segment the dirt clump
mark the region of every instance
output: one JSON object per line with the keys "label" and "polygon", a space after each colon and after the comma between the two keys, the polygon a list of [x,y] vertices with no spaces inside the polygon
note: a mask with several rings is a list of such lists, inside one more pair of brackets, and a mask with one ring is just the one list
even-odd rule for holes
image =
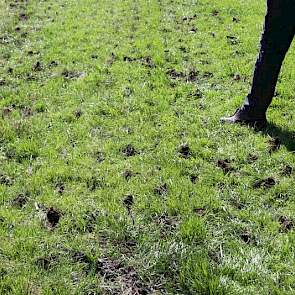
{"label": "dirt clump", "polygon": [[82,78],[86,76],[86,73],[85,72],[73,71],[68,70],[64,70],[61,74],[66,80],[70,80]]}
{"label": "dirt clump", "polygon": [[227,38],[227,40],[230,45],[237,45],[239,43],[239,39],[235,36],[231,36],[229,35],[225,37]]}
{"label": "dirt clump", "polygon": [[217,162],[217,166],[222,169],[225,174],[227,174],[231,172],[232,170],[233,172],[233,168],[231,166],[231,162],[227,159],[221,160],[223,159],[219,159]]}
{"label": "dirt clump", "polygon": [[42,71],[43,69],[43,67],[40,61],[37,61],[33,66],[33,68],[32,66],[33,71]]}
{"label": "dirt clump", "polygon": [[197,183],[198,179],[198,175],[194,174],[192,174],[191,176],[190,174],[190,179],[193,184]]}
{"label": "dirt clump", "polygon": [[50,228],[55,228],[59,222],[59,221],[61,217],[61,216],[60,212],[55,209],[52,207],[51,207],[47,210],[46,215],[47,221]]}
{"label": "dirt clump", "polygon": [[9,186],[13,185],[13,181],[12,178],[4,174],[0,173],[0,184]]}
{"label": "dirt clump", "polygon": [[247,158],[247,162],[251,164],[252,163],[258,160],[258,155],[250,153]]}
{"label": "dirt clump", "polygon": [[88,189],[91,191],[95,191],[95,190],[103,187],[104,185],[103,179],[100,178],[100,177],[93,175],[91,177],[86,180],[86,184]]}
{"label": "dirt clump", "polygon": [[33,111],[30,107],[26,106],[22,108],[21,111],[22,117],[25,118],[29,117],[33,115]]}
{"label": "dirt clump", "polygon": [[61,195],[64,193],[65,189],[65,184],[62,182],[58,182],[57,184],[56,182],[55,188],[56,192],[57,192]]}
{"label": "dirt clump", "polygon": [[124,156],[129,157],[134,156],[138,154],[139,154],[139,153],[133,145],[129,144],[127,145],[121,149],[121,153],[122,152]]}
{"label": "dirt clump", "polygon": [[29,199],[25,194],[19,194],[17,197],[12,200],[12,205],[19,208],[23,208],[27,203]]}
{"label": "dirt clump", "polygon": [[193,154],[190,148],[188,143],[184,143],[180,145],[178,149],[178,152],[180,156],[186,159],[190,158]]}
{"label": "dirt clump", "polygon": [[195,69],[190,69],[187,73],[181,72],[183,71],[178,71],[175,69],[169,69],[166,73],[171,79],[176,80],[181,80],[185,82],[196,82],[198,78],[200,72]]}
{"label": "dirt clump", "polygon": [[143,65],[149,68],[155,68],[156,66],[153,61],[151,57],[150,56],[142,57],[135,57],[135,58],[127,56],[124,56],[123,59],[123,61],[131,63],[132,62],[138,62]]}
{"label": "dirt clump", "polygon": [[89,232],[90,233],[94,232],[95,229],[98,222],[98,218],[100,215],[100,211],[96,210],[92,210],[94,211],[87,211],[83,217],[85,223],[84,228],[85,232]]}
{"label": "dirt clump", "polygon": [[92,264],[92,260],[91,259],[88,255],[83,252],[79,251],[71,251],[71,258],[72,258],[74,262],[79,263],[84,263],[90,265]]}
{"label": "dirt clump", "polygon": [[272,138],[269,141],[269,152],[271,153],[276,151],[280,148],[281,144],[281,142],[280,138],[276,137]]}
{"label": "dirt clump", "polygon": [[212,16],[218,16],[220,12],[218,10],[214,9],[211,13]]}
{"label": "dirt clump", "polygon": [[54,67],[58,66],[58,62],[53,60],[47,65],[50,67]]}
{"label": "dirt clump", "polygon": [[133,195],[129,195],[125,196],[123,200],[123,204],[126,208],[128,212],[130,212],[134,203],[134,199]]}
{"label": "dirt clump", "polygon": [[250,232],[249,231],[245,231],[241,233],[240,237],[246,244],[250,244],[251,243],[253,238]]}
{"label": "dirt clump", "polygon": [[81,109],[78,109],[74,112],[74,116],[78,119],[82,116],[83,112]]}
{"label": "dirt clump", "polygon": [[282,168],[281,173],[283,176],[289,176],[291,175],[293,171],[293,167],[289,165],[286,165]]}
{"label": "dirt clump", "polygon": [[293,229],[294,225],[293,221],[287,217],[285,216],[280,216],[279,219],[279,221],[281,225],[281,231],[283,232],[287,232]]}
{"label": "dirt clump", "polygon": [[106,258],[101,258],[96,263],[96,271],[104,280],[107,288],[107,284],[111,284],[112,288],[112,294],[137,294],[146,295],[151,293],[151,289],[144,284],[141,280],[134,267],[125,265],[124,263],[118,260],[114,259]]}
{"label": "dirt clump", "polygon": [[270,177],[264,179],[258,180],[253,184],[253,188],[255,189],[260,188],[270,188],[276,184],[276,182],[274,178]]}
{"label": "dirt clump", "polygon": [[28,15],[26,13],[22,12],[20,13],[19,14],[19,19],[20,21],[24,21],[28,20]]}

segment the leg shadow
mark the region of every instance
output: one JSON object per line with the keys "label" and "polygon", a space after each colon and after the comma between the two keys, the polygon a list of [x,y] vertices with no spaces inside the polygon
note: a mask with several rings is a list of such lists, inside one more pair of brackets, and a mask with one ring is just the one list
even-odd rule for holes
{"label": "leg shadow", "polygon": [[288,151],[294,152],[295,150],[295,131],[291,131],[287,129],[285,129],[274,124],[269,122],[265,128],[261,129],[259,129],[263,134],[268,135],[272,137],[276,137],[280,139],[282,145],[283,145],[286,147]]}

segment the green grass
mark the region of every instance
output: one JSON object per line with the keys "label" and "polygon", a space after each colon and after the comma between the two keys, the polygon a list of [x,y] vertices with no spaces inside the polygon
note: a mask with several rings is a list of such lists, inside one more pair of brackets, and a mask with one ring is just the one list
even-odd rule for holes
{"label": "green grass", "polygon": [[[268,112],[270,125],[265,132],[256,132],[248,127],[220,125],[219,116],[232,113],[241,103],[249,89],[265,12],[264,1],[205,0],[193,1],[144,0],[24,1],[0,0],[0,277],[0,294],[295,294],[294,239],[294,175],[295,125],[293,117],[295,85],[294,47],[289,51],[281,74],[276,96]],[[275,137],[282,142],[278,149],[274,146]],[[271,177],[266,184],[257,182]]]}

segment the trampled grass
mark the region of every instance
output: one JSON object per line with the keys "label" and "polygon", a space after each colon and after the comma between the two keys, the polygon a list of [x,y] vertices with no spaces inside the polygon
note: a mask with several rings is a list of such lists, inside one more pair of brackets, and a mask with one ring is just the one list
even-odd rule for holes
{"label": "trampled grass", "polygon": [[219,116],[232,113],[242,101],[250,87],[253,66],[256,58],[265,9],[264,0],[187,1],[151,0],[18,1],[0,0],[0,164],[0,294],[295,294],[294,238],[294,173],[295,125],[293,119],[295,85],[294,48],[288,53],[273,102],[268,114],[270,124],[267,130],[258,132],[248,127],[220,125]]}

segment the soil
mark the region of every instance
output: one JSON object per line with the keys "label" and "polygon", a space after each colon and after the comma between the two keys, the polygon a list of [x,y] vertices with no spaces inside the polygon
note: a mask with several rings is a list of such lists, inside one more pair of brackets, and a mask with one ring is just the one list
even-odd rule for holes
{"label": "soil", "polygon": [[276,184],[276,182],[274,178],[270,177],[268,177],[268,178],[260,180],[258,180],[254,183],[253,188],[257,189],[258,188],[270,188]]}
{"label": "soil", "polygon": [[128,211],[129,212],[130,212],[134,203],[134,197],[132,195],[128,195],[124,198],[123,203],[124,207],[125,206]]}
{"label": "soil", "polygon": [[240,237],[246,244],[250,244],[252,242],[252,238],[250,232],[247,231],[243,232],[240,236]]}
{"label": "soil", "polygon": [[193,154],[188,144],[186,143],[182,144],[181,144],[178,150],[179,155],[184,158],[186,159],[190,158]]}
{"label": "soil", "polygon": [[275,138],[271,138],[269,141],[269,146],[270,144],[269,151],[271,153],[276,151],[280,148],[281,144],[281,140],[277,137],[273,137]]}
{"label": "soil", "polygon": [[284,176],[291,176],[291,175],[293,171],[293,167],[292,167],[288,165],[287,165],[283,167],[281,171],[281,174]]}
{"label": "soil", "polygon": [[112,284],[115,288],[118,284],[118,288],[112,290],[112,294],[126,294],[143,295],[150,294],[151,290],[146,286],[142,282],[135,269],[131,266],[127,266],[120,261],[115,259],[106,258],[102,258],[96,262],[96,272],[107,281],[112,282]]}
{"label": "soil", "polygon": [[195,184],[196,182],[197,184],[198,176],[198,175],[193,174],[189,176],[191,177],[190,178],[191,182]]}
{"label": "soil", "polygon": [[16,198],[12,200],[13,207],[14,206],[20,208],[24,207],[28,201],[29,199],[26,195],[22,194],[19,194]]}
{"label": "soil", "polygon": [[284,216],[280,216],[279,219],[279,221],[281,225],[281,231],[286,232],[287,232],[293,229],[294,225],[293,221],[288,218],[289,217]]}
{"label": "soil", "polygon": [[52,228],[56,227],[59,222],[61,215],[57,210],[52,207],[48,209],[46,215],[49,226]]}
{"label": "soil", "polygon": [[130,157],[139,154],[139,153],[135,148],[133,145],[129,144],[120,150],[122,151],[122,152],[124,156]]}
{"label": "soil", "polygon": [[227,174],[231,172],[232,170],[233,172],[233,169],[230,164],[232,163],[227,159],[224,160],[218,160],[217,162],[217,166],[222,169],[225,174]]}

